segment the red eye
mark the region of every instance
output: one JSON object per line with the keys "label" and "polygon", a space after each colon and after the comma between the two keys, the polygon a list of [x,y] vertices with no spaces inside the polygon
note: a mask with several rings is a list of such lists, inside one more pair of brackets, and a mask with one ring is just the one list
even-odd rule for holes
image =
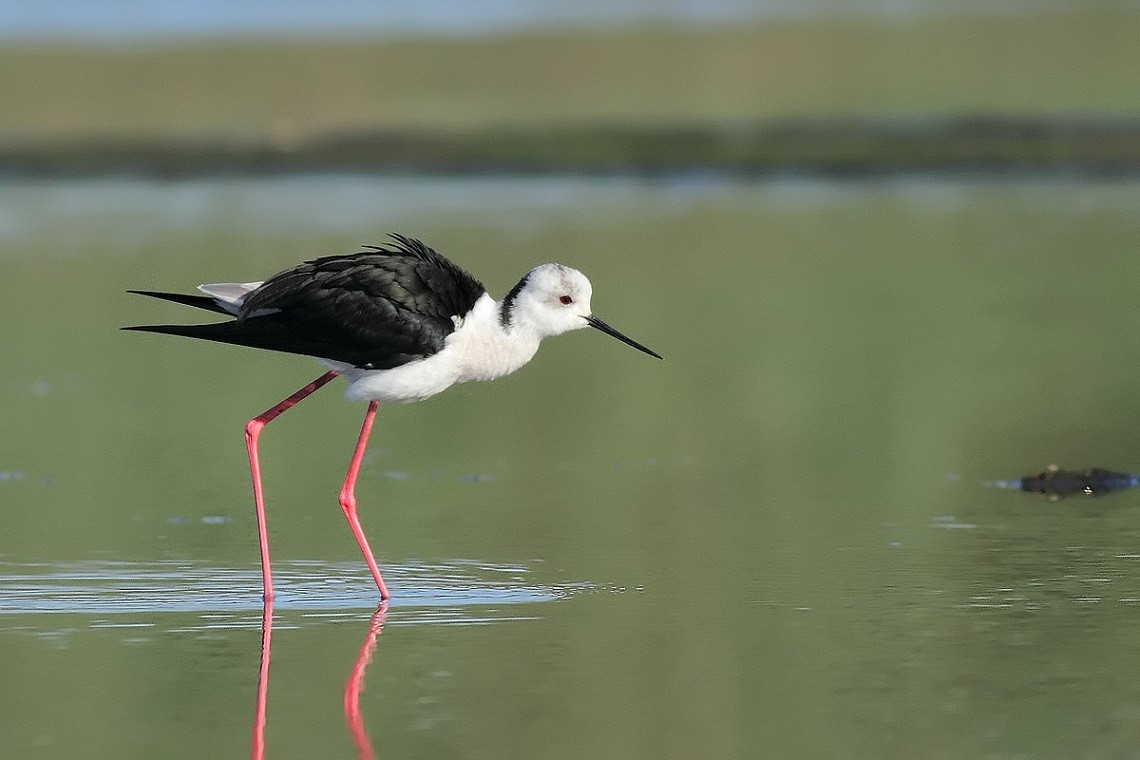
{"label": "red eye", "polygon": [[559,300],[564,305],[568,305],[573,303],[573,298],[568,295],[562,295]]}

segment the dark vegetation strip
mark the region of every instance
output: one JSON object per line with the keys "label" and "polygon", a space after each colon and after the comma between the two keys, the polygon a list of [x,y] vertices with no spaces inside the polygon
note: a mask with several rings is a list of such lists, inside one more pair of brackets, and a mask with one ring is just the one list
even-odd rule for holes
{"label": "dark vegetation strip", "polygon": [[882,172],[1046,170],[1125,175],[1140,173],[1140,117],[1068,117],[1046,116],[828,120],[824,119],[786,120],[758,124],[654,126],[612,124],[516,129],[502,128],[468,132],[398,129],[332,133],[304,140],[119,137],[63,138],[0,143],[0,172],[9,175],[66,176],[135,175],[173,177],[234,173],[251,174],[333,171],[395,173],[544,172],[661,174],[691,171],[713,171],[730,175],[749,176],[798,171],[837,176]]}

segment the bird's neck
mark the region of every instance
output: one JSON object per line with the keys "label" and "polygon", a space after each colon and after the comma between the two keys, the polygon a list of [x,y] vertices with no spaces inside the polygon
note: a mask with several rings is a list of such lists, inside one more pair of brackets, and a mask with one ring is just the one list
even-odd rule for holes
{"label": "bird's neck", "polygon": [[454,335],[461,354],[459,382],[474,380],[489,380],[512,373],[527,363],[536,352],[542,338],[523,321],[512,320],[504,321],[502,304],[485,293],[464,318]]}

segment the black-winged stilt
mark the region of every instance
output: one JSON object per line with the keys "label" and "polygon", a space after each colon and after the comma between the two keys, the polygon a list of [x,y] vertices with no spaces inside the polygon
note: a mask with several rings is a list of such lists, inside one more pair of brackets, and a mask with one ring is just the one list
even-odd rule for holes
{"label": "black-winged stilt", "polygon": [[417,240],[393,234],[394,246],[370,246],[357,254],[316,258],[261,282],[206,284],[198,287],[204,296],[139,290],[133,292],[232,316],[230,320],[214,324],[133,326],[124,329],[170,334],[318,357],[329,371],[245,424],[245,434],[255,500],[265,599],[273,598],[265,513],[257,446],[262,427],[340,374],[349,381],[345,398],[370,402],[338,499],[383,599],[390,597],[357,517],[355,484],[378,403],[421,401],[459,382],[494,379],[518,370],[534,356],[541,339],[584,327],[593,327],[656,358],[663,357],[608,326],[591,313],[591,284],[582,273],[557,263],[543,264],[529,271],[500,302],[493,299],[473,276]]}

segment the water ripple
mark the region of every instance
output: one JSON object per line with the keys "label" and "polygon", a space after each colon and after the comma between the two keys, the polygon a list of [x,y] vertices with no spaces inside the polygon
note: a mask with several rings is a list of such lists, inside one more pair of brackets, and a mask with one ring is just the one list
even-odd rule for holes
{"label": "water ripple", "polygon": [[[88,561],[44,564],[0,562],[0,615],[63,613],[98,615],[186,612],[217,614],[226,627],[233,627],[232,613],[261,610],[260,568],[231,568],[184,561],[142,562]],[[451,560],[433,563],[413,563],[385,566],[384,574],[393,593],[392,608],[422,608],[414,618],[422,622],[478,624],[491,613],[483,608],[557,601],[590,584],[539,584],[529,581],[530,569],[524,566],[492,564],[469,560]],[[361,564],[302,561],[280,564],[274,570],[275,608],[282,611],[297,610],[305,617],[357,616],[360,610],[374,609],[379,600],[371,578]],[[146,626],[137,622],[97,621],[102,627]]]}

